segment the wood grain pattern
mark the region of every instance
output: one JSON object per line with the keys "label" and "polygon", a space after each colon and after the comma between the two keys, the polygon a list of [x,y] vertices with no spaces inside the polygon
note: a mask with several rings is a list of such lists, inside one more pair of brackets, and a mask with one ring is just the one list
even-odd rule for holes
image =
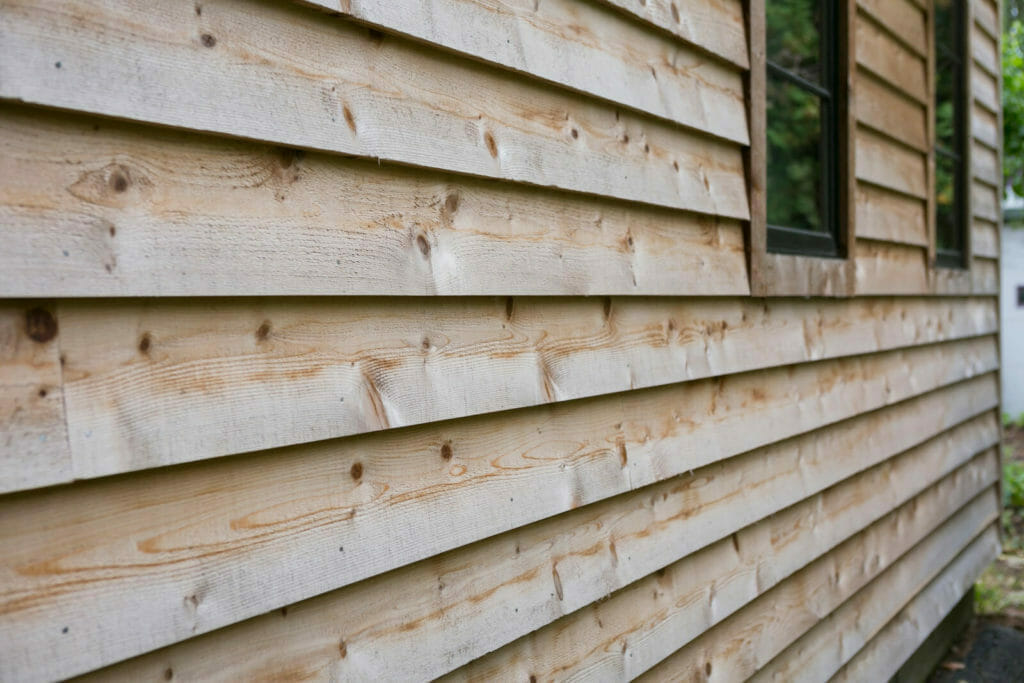
{"label": "wood grain pattern", "polygon": [[38,486],[55,478],[68,480],[72,475],[71,457],[65,428],[58,326],[50,302],[23,302],[5,301],[0,304],[0,493]]}
{"label": "wood grain pattern", "polygon": [[630,14],[704,49],[741,68],[747,68],[748,64],[746,33],[742,0],[600,0],[607,4]]}
{"label": "wood grain pattern", "polygon": [[[743,144],[749,140],[743,111],[740,75],[736,67],[712,60],[672,38],[628,19],[619,12],[601,5],[560,0],[535,3],[530,0],[500,0],[484,3],[467,0],[445,0],[430,2],[383,0],[303,0],[308,4],[327,9],[392,32],[409,36],[566,87]],[[711,26],[721,26],[721,7],[711,6],[704,14],[713,14]],[[713,46],[721,44],[720,33],[706,37]]]}
{"label": "wood grain pattern", "polygon": [[929,145],[928,136],[927,111],[919,102],[909,99],[867,71],[863,71],[858,78],[857,84],[856,107],[857,118],[861,123],[887,135],[897,141],[926,153]]}
{"label": "wood grain pattern", "polygon": [[[450,679],[466,680],[525,679],[534,674],[539,680],[564,679],[626,680],[634,678],[683,645],[766,592],[793,573],[899,506],[916,508],[911,535],[928,533],[942,518],[977,495],[980,487],[995,480],[991,453],[963,466],[969,456],[959,453],[942,461],[932,452],[911,452],[868,470],[740,531],[586,608],[565,617],[457,671]],[[892,524],[893,518],[910,517],[904,508],[879,524]],[[925,471],[926,462],[939,469]]]}
{"label": "wood grain pattern", "polygon": [[[301,668],[316,676],[397,679],[438,675],[467,660],[587,604],[686,555],[770,511],[796,501],[920,438],[931,427],[956,422],[974,409],[975,389],[963,384],[944,398],[949,409],[924,412],[925,405],[902,406],[856,419],[848,430],[821,432],[699,470],[676,479],[549,520],[289,608],[285,620],[275,613],[197,641],[190,641],[115,669],[124,678],[140,680],[171,667],[180,678],[248,677],[258,670],[283,671]],[[874,428],[880,447],[865,459],[850,458],[837,470],[832,455],[839,449],[875,440]],[[996,427],[993,415],[966,429],[971,439],[991,442]],[[249,651],[253,642],[276,642],[271,659],[239,656],[242,647]],[[934,468],[919,478],[922,483],[956,467],[928,457],[908,460],[929,463]],[[902,488],[889,483],[877,488],[908,497],[912,486]],[[919,430],[909,426],[925,414],[939,420]],[[942,441],[963,446],[943,449],[952,453],[969,448],[963,438]],[[388,595],[397,609],[381,612],[381,595]],[[337,643],[344,641],[347,657],[338,658]],[[992,401],[994,384],[981,389]]]}
{"label": "wood grain pattern", "polygon": [[856,31],[856,50],[857,61],[860,66],[867,69],[899,91],[923,104],[927,104],[926,71],[925,60],[919,55],[905,47],[866,15],[859,14]]}
{"label": "wood grain pattern", "polygon": [[970,197],[972,216],[993,222],[1000,222],[1001,215],[999,191],[990,185],[975,180],[971,182]]}
{"label": "wood grain pattern", "polygon": [[975,22],[993,39],[998,40],[1000,33],[999,9],[997,7],[997,3],[989,2],[985,0],[972,0],[972,9]]}
{"label": "wood grain pattern", "polygon": [[982,143],[991,149],[995,150],[999,150],[1000,131],[1000,127],[998,123],[998,117],[989,110],[974,103],[970,110],[971,128],[973,138]]}
{"label": "wood grain pattern", "polygon": [[1000,108],[999,84],[996,78],[973,63],[969,68],[970,90],[975,102],[994,115],[998,115]]}
{"label": "wood grain pattern", "polygon": [[858,240],[856,253],[857,293],[861,295],[925,294],[931,291],[927,258],[927,252],[919,246],[911,246],[865,240]]}
{"label": "wood grain pattern", "polygon": [[998,259],[1000,250],[999,243],[1000,237],[997,225],[987,220],[975,218],[971,224],[972,235],[971,235],[973,251],[976,257],[981,257],[993,259]]}
{"label": "wood grain pattern", "polygon": [[[1001,69],[1000,54],[996,40],[981,28],[980,24],[976,22],[971,25],[969,34],[970,54],[976,64],[992,76],[998,78]],[[973,3],[975,7],[979,4]]]}
{"label": "wood grain pattern", "polygon": [[907,0],[857,0],[857,5],[870,16],[877,24],[890,32],[906,46],[910,47],[922,57],[927,56],[927,31],[924,11]]}
{"label": "wood grain pattern", "polygon": [[856,146],[857,162],[857,178],[891,190],[922,199],[927,199],[927,168],[926,157],[919,152],[902,146],[865,128],[859,128],[857,132]]}
{"label": "wood grain pattern", "polygon": [[747,294],[749,290],[740,222],[509,184],[420,171],[293,150],[5,105],[0,108],[0,251],[0,296],[15,296],[414,295]]}
{"label": "wood grain pattern", "polygon": [[[754,676],[751,683],[762,683],[769,680],[803,682],[830,680],[847,661],[851,658],[917,594],[929,583],[958,555],[964,544],[963,535],[957,535],[955,526],[948,523],[925,539],[915,548],[805,634]],[[961,513],[980,519],[994,520],[999,505],[995,489],[990,486]]]}
{"label": "wood grain pattern", "polygon": [[996,151],[982,144],[974,143],[971,149],[971,168],[974,178],[983,182],[1001,191],[1003,182],[1002,169]]}
{"label": "wood grain pattern", "polygon": [[697,135],[483,65],[362,28],[349,22],[327,20],[316,10],[264,0],[208,0],[197,15],[193,0],[174,0],[155,7],[142,0],[121,0],[100,6],[86,2],[24,2],[10,0],[0,32],[0,97],[260,140],[269,142],[584,192],[743,219],[748,218],[740,147]]}
{"label": "wood grain pattern", "polygon": [[934,580],[849,663],[834,678],[840,683],[870,679],[882,680],[894,673],[902,665],[963,596],[983,570],[1001,552],[998,530],[993,526],[974,541]]}
{"label": "wood grain pattern", "polygon": [[[868,528],[824,557],[817,560],[726,621],[706,632],[651,670],[642,680],[698,680],[710,661],[713,670],[724,680],[746,680],[797,638],[904,556],[912,565],[927,566],[947,561],[998,517],[999,507],[993,495],[981,497],[977,505],[969,505],[926,539],[920,528],[908,521],[916,515],[912,505],[904,508],[884,522]],[[932,517],[924,532],[931,531],[936,518]],[[868,676],[858,680],[886,680]]]}
{"label": "wood grain pattern", "polygon": [[921,246],[925,246],[928,241],[928,234],[925,203],[920,199],[907,196],[865,183],[859,183],[857,189],[856,202],[858,233],[861,238]]}
{"label": "wood grain pattern", "polygon": [[832,305],[823,302],[692,299],[505,299],[447,300],[429,305],[415,299],[383,301],[369,298],[343,301],[233,300],[62,303],[59,313],[65,364],[65,401],[76,477],[84,478],[285,445],[782,365],[988,333],[996,329],[993,301],[861,300]]}
{"label": "wood grain pattern", "polygon": [[[762,372],[391,433],[88,482],[0,503],[0,516],[9,521],[0,532],[6,592],[0,634],[28,654],[16,665],[30,671],[42,666],[54,677],[66,676],[223,626],[487,537],[634,490],[835,421],[867,413],[847,438],[829,437],[821,458],[843,445],[870,444],[882,432],[878,453],[896,452],[995,405],[996,387],[997,348],[993,336],[969,341]],[[499,617],[511,640],[543,624],[555,603],[544,572],[535,576],[537,608],[514,619],[500,609],[483,609],[480,619]],[[474,647],[493,648],[494,633],[467,624],[463,638],[480,638]],[[75,658],[52,659],[50,645],[75,641]],[[435,629],[433,597],[421,605],[425,632]],[[446,652],[464,652],[460,640],[450,635]],[[913,401],[878,415],[870,411],[908,399]],[[440,596],[466,605],[462,589]],[[596,578],[589,593],[596,599],[607,586]],[[399,632],[415,642],[424,632],[412,628]],[[594,571],[603,576],[609,556],[600,556]],[[481,495],[489,500],[489,515],[478,514]],[[613,516],[621,504],[612,498],[606,506]],[[577,535],[577,523],[565,521],[571,537]],[[867,467],[867,460],[849,460],[850,466]],[[972,376],[966,383],[927,393]],[[828,460],[828,477],[840,471]],[[97,613],[119,616],[97,621]],[[401,620],[418,621],[403,610]],[[737,513],[728,503],[727,520]],[[635,561],[647,562],[638,549]]]}

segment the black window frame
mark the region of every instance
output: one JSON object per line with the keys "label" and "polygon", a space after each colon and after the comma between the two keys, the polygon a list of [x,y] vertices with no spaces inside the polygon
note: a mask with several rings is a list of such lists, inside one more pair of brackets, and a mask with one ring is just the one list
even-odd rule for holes
{"label": "black window frame", "polygon": [[[832,258],[845,258],[840,239],[840,177],[839,158],[841,129],[840,104],[841,66],[839,62],[839,23],[840,0],[818,0],[822,13],[822,20],[819,34],[820,50],[821,85],[810,82],[773,62],[769,54],[765,56],[766,79],[780,78],[817,96],[821,105],[821,137],[819,141],[819,152],[823,161],[821,171],[820,204],[823,224],[828,230],[819,232],[795,227],[775,225],[766,221],[766,250],[770,253]],[[766,110],[766,120],[770,120],[771,112]]]}
{"label": "black window frame", "polygon": [[[933,144],[936,167],[940,156],[948,160],[953,164],[953,230],[951,247],[940,245],[939,203],[935,197],[935,265],[942,268],[967,269],[968,207],[968,178],[967,89],[968,85],[967,72],[970,62],[968,53],[967,0],[951,0],[954,45],[947,44],[942,36],[934,35],[936,80],[940,69],[947,63],[955,67],[952,75],[953,91],[953,144],[955,149],[945,149],[936,139]],[[935,99],[933,103],[933,118],[939,109],[939,87],[934,87]],[[933,19],[933,31],[938,30],[939,22]],[[938,189],[937,183],[932,192],[937,195]],[[933,1],[932,12],[937,11]]]}

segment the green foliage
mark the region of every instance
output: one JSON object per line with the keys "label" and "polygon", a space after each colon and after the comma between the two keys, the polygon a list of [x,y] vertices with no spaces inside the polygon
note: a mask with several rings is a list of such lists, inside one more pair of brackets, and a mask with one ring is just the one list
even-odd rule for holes
{"label": "green foliage", "polygon": [[1024,196],[1024,15],[1009,20],[1002,42],[1003,94],[1004,146],[1004,176],[1006,185],[1012,188],[1016,194]]}
{"label": "green foliage", "polygon": [[1024,462],[1011,460],[1004,462],[1003,470],[1003,484],[1004,506],[1009,507],[1024,509]]}

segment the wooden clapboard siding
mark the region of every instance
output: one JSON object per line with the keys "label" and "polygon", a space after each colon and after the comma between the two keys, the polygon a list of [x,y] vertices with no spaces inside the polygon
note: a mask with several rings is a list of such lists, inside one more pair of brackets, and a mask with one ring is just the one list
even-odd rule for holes
{"label": "wooden clapboard siding", "polygon": [[972,3],[972,11],[974,20],[983,31],[994,40],[998,40],[1000,32],[1000,24],[998,3],[984,0],[977,0]]}
{"label": "wooden clapboard siding", "polygon": [[858,240],[856,252],[857,293],[862,295],[881,294],[922,294],[929,291],[929,270],[926,251],[919,246],[913,245],[903,245],[865,240]]}
{"label": "wooden clapboard siding", "polygon": [[934,580],[849,663],[835,677],[835,681],[883,680],[894,674],[964,595],[978,575],[1000,552],[999,532],[992,526],[965,548],[957,558],[945,568],[942,574]]}
{"label": "wooden clapboard siding", "polygon": [[972,222],[971,230],[972,250],[973,254],[978,257],[984,257],[992,259],[998,259],[999,255],[999,232],[997,224],[984,219],[974,218]]}
{"label": "wooden clapboard siding", "polygon": [[[579,191],[740,218],[748,215],[740,148],[537,84],[393,37],[383,37],[346,22],[329,20],[315,10],[264,0],[205,0],[198,15],[192,0],[177,0],[155,7],[140,0],[125,0],[107,5],[48,2],[9,3],[0,32],[0,97],[304,147]],[[264,34],[273,26],[273,48]],[[73,22],[74,16],[89,16],[88,22]],[[184,81],[192,88],[168,87]]]}
{"label": "wooden clapboard siding", "polygon": [[971,154],[972,169],[974,178],[997,189],[997,193],[1002,191],[1002,169],[996,151],[982,144],[976,143],[972,145]]}
{"label": "wooden clapboard siding", "polygon": [[[981,27],[978,23],[973,23],[970,29],[970,53],[975,63],[992,76],[998,79],[1001,68],[997,41],[985,31]],[[975,7],[985,3],[974,3]]]}
{"label": "wooden clapboard siding", "polygon": [[858,6],[873,19],[878,26],[883,27],[906,46],[911,48],[922,57],[927,57],[927,44],[926,13],[919,7],[913,4],[908,0],[857,0]]}
{"label": "wooden clapboard siding", "polygon": [[[755,683],[772,680],[801,681],[829,681],[847,661],[856,653],[914,596],[942,571],[945,565],[959,553],[964,540],[953,535],[956,529],[947,526],[920,542],[918,546],[800,638],[753,677]],[[970,506],[969,511],[982,518],[987,512],[989,521],[993,520],[999,507],[996,490],[989,486]]]}
{"label": "wooden clapboard siding", "polygon": [[922,199],[927,199],[926,157],[919,152],[897,144],[864,128],[859,128],[856,135],[857,178],[885,188]]}
{"label": "wooden clapboard siding", "polygon": [[993,115],[1000,111],[997,79],[973,63],[969,68],[970,74],[969,78],[972,95],[976,104],[981,106]]}
{"label": "wooden clapboard siding", "polygon": [[[358,441],[213,462],[193,469],[167,470],[76,485],[74,496],[61,488],[0,510],[0,516],[16,521],[4,531],[3,544],[14,599],[51,594],[64,584],[63,572],[27,574],[14,568],[60,550],[51,562],[72,562],[78,577],[52,606],[62,624],[85,635],[96,618],[87,601],[103,588],[102,578],[111,566],[153,568],[134,572],[134,592],[102,595],[105,602],[124,601],[118,612],[136,613],[143,624],[118,619],[106,640],[130,647],[139,639],[170,641],[236,621],[485,537],[686,472],[752,448],[907,399],[915,401],[878,416],[859,418],[843,438],[829,431],[828,454],[845,444],[872,443],[870,434],[882,429],[879,452],[896,452],[995,405],[996,379],[989,373],[916,400],[914,396],[996,368],[998,351],[991,336],[967,341],[713,380],[677,389],[664,389],[543,411],[525,411],[520,419],[498,416],[408,431],[408,436],[382,434]],[[52,531],[60,536],[40,536],[37,530],[63,499],[81,513]],[[35,628],[19,630],[33,639],[66,638],[48,626],[56,616],[34,603]],[[209,585],[200,574],[182,574],[181,566],[203,567],[203,556],[233,579]],[[191,595],[202,585],[203,618],[181,608],[183,596]],[[491,496],[494,517],[481,517],[472,502]],[[172,618],[158,620],[136,603],[143,596],[147,605],[164,610]],[[447,510],[448,531],[442,534],[431,511]],[[259,598],[237,588],[250,582],[262,586]],[[87,553],[80,559],[67,556],[69,542]],[[758,405],[759,430],[750,425],[751,405]],[[129,555],[128,538],[149,539]],[[365,542],[376,534],[393,540],[388,545]],[[306,558],[299,567],[281,560],[290,555]],[[874,453],[846,465],[864,468]],[[176,541],[182,533],[192,540],[193,549]],[[76,649],[86,659],[96,651],[84,647]],[[109,519],[124,519],[122,525],[109,529]],[[828,476],[840,471],[829,460]],[[181,491],[205,491],[183,498]],[[152,554],[165,559],[153,565]]]}
{"label": "wooden clapboard siding", "polygon": [[[994,479],[989,455],[964,466],[970,455],[943,453],[946,459],[940,463],[934,449],[925,454],[914,451],[877,466],[742,530],[620,591],[608,599],[566,617],[465,667],[452,677],[475,680],[516,679],[536,675],[538,679],[595,677],[603,680],[634,678],[818,556],[935,483],[912,503],[918,510],[916,521],[919,531],[937,523],[945,506],[964,504],[977,493],[981,481]],[[936,484],[937,479],[959,467],[958,471]],[[924,463],[929,462],[935,469],[925,474]],[[924,511],[934,511],[930,518]]]}
{"label": "wooden clapboard siding", "polygon": [[975,103],[971,110],[971,129],[974,139],[995,150],[999,149],[999,141],[1000,137],[998,117],[986,108],[979,106]]}
{"label": "wooden clapboard siding", "polygon": [[261,300],[62,303],[59,310],[68,430],[76,477],[90,477],[247,451],[781,365],[987,333],[996,330],[994,303],[984,300],[964,302],[851,300],[831,306],[811,301],[612,299],[569,300],[519,298],[434,301],[352,299],[341,302]]}
{"label": "wooden clapboard siding", "polygon": [[[828,449],[877,439],[888,454],[915,439],[907,423],[929,413],[898,408],[856,419],[838,432],[818,433],[706,468],[597,506],[589,506],[542,524],[492,539],[474,547],[289,608],[286,623],[276,612],[238,627],[223,652],[219,634],[140,659],[121,669],[125,678],[138,678],[142,671],[160,672],[169,666],[187,678],[212,676],[223,663],[238,662],[225,677],[245,677],[269,665],[265,659],[245,664],[237,649],[254,640],[276,643],[273,655],[276,671],[290,670],[304,661],[310,670],[333,676],[401,678],[433,675],[546,623],[555,616],[572,611],[733,531],[771,510],[811,494],[872,463],[884,454],[861,462],[851,459],[838,471]],[[990,413],[972,421],[937,443],[988,444],[995,438],[995,420]],[[947,459],[906,457],[907,464],[931,463],[932,470],[917,470],[923,483],[969,458],[956,446],[942,449]],[[966,385],[954,411],[938,419],[950,425],[970,414],[979,396]],[[414,612],[380,613],[380,595],[387,595]],[[901,476],[878,488],[899,497]],[[344,641],[348,657],[339,662],[336,645]],[[748,504],[735,506],[735,495],[743,495]],[[321,632],[315,643],[307,639],[312,632]],[[994,398],[992,385],[982,391]]]}
{"label": "wooden clapboard siding", "polygon": [[856,216],[858,237],[921,246],[926,246],[928,239],[928,232],[925,203],[922,199],[907,196],[865,183],[859,183],[856,192]]}
{"label": "wooden clapboard siding", "polygon": [[[991,525],[998,516],[998,500],[989,491],[928,536],[929,524],[923,529],[907,520],[917,515],[912,504],[882,522],[872,526],[778,585],[738,615],[709,630],[651,670],[642,680],[696,680],[709,669],[724,680],[746,680],[824,616],[835,611],[846,600],[899,560],[905,561],[921,571],[926,567],[946,562],[956,556],[958,550]],[[932,523],[942,514],[933,512],[927,516]]]}
{"label": "wooden clapboard siding", "polygon": [[927,110],[921,103],[908,98],[867,71],[861,71],[857,76],[856,111],[857,119],[863,124],[923,153],[927,153],[928,141]]}
{"label": "wooden clapboard siding", "polygon": [[72,478],[71,460],[65,429],[62,376],[57,337],[58,331],[52,305],[46,302],[19,302],[5,301],[0,306],[0,429],[0,492],[37,486],[40,481]]}
{"label": "wooden clapboard siding", "polygon": [[609,5],[632,15],[704,49],[716,56],[742,68],[748,68],[747,39],[742,0],[600,0]]}
{"label": "wooden clapboard siding", "polygon": [[970,203],[973,216],[992,222],[998,223],[1000,219],[1000,205],[999,190],[988,184],[975,180],[971,183],[970,192]]}
{"label": "wooden clapboard siding", "polygon": [[0,293],[6,296],[159,296],[359,294],[394,295],[457,294],[748,294],[741,223],[449,175],[432,174],[312,153],[298,154],[272,146],[239,142],[16,107],[0,106],[0,211],[5,248],[0,254]]}
{"label": "wooden clapboard siding", "polygon": [[[867,70],[901,92],[926,105],[928,94],[926,88],[926,63],[924,58],[906,47],[865,13],[858,13],[856,28],[856,58],[858,66]],[[888,0],[888,2],[897,2],[902,0]],[[860,165],[858,157],[858,171]]]}
{"label": "wooden clapboard siding", "polygon": [[[610,8],[567,0],[548,0],[542,3],[508,0],[488,4],[467,0],[448,0],[426,4],[415,0],[375,0],[340,3],[335,0],[303,0],[309,4],[342,13],[390,32],[407,35],[576,90],[741,143],[748,142],[739,69],[707,58],[703,54],[681,45],[679,41],[637,24]],[[713,45],[722,44],[712,35]]]}

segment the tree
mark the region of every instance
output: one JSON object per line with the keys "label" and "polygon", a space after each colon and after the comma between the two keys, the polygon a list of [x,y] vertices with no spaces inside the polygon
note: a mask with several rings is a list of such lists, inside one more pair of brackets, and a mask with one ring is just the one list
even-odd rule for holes
{"label": "tree", "polygon": [[1017,195],[1024,196],[1024,0],[1014,0],[1007,3],[1006,24],[1002,44],[1004,147],[1003,151],[1004,181],[1006,188],[1012,188]]}

